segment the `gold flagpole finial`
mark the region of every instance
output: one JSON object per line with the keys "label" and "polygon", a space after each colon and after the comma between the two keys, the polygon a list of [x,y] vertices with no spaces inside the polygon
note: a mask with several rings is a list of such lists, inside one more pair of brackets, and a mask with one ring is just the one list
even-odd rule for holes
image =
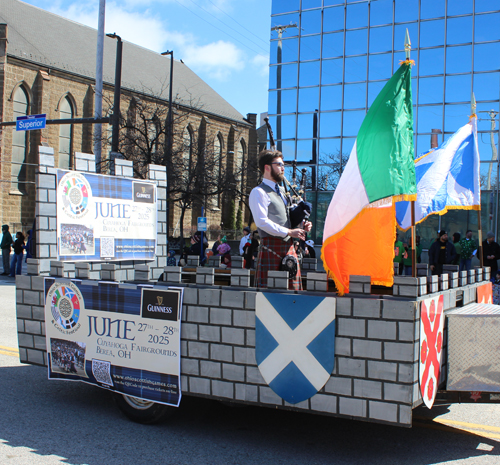
{"label": "gold flagpole finial", "polygon": [[405,42],[405,46],[406,60],[410,61],[411,43],[408,29],[406,29]]}
{"label": "gold flagpole finial", "polygon": [[471,118],[477,117],[476,116],[476,108],[477,108],[475,96],[473,91],[471,94]]}

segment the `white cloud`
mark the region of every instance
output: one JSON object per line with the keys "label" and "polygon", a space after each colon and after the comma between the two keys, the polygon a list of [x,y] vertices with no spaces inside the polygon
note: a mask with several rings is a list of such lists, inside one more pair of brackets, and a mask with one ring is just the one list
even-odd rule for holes
{"label": "white cloud", "polygon": [[[106,6],[105,23],[105,30],[107,33],[112,32],[118,34],[122,39],[158,52],[163,51],[165,40],[165,31],[162,22],[153,16],[153,15],[148,9],[141,13],[127,11],[113,2],[108,2]],[[98,27],[98,4],[92,4],[89,9],[88,4],[82,3],[72,3],[64,9],[60,7],[51,8],[51,11],[65,17],[94,28]]]}
{"label": "white cloud", "polygon": [[252,63],[257,69],[257,73],[261,76],[265,77],[268,76],[269,72],[269,56],[261,55],[257,55],[252,59]]}
{"label": "white cloud", "polygon": [[147,9],[143,14],[139,14],[125,11],[112,3],[106,13],[106,30],[115,32],[125,40],[152,50],[159,52],[164,51],[165,41],[165,30],[161,21],[155,18]]}
{"label": "white cloud", "polygon": [[[169,28],[156,12],[154,4],[171,2],[173,0],[125,0],[121,3],[107,1],[106,6],[105,29],[107,33],[117,33],[122,39],[155,51],[160,52],[167,50],[174,50],[174,58],[182,60],[196,72],[220,81],[227,81],[234,72],[238,72],[244,69],[246,64],[244,52],[236,45],[229,41],[221,40],[203,43],[201,38],[190,32],[183,32]],[[55,0],[49,11],[94,28],[98,26],[98,1],[66,3]],[[266,73],[263,60],[257,56],[250,63],[257,66],[259,74]],[[232,0],[210,0],[221,8]],[[188,0],[177,0],[183,3],[194,5]],[[210,4],[207,0],[200,3],[206,6]],[[173,25],[176,20],[168,18]]]}
{"label": "white cloud", "polygon": [[219,41],[200,46],[194,43],[186,46],[184,50],[185,61],[187,65],[197,70],[204,70],[212,77],[224,81],[228,79],[231,71],[241,71],[245,65],[243,52],[232,43],[220,40]]}

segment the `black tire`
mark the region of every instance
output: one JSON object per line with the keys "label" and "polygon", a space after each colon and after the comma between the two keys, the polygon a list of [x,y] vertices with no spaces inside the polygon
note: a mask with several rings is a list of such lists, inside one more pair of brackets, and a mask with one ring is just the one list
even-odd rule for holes
{"label": "black tire", "polygon": [[118,407],[126,417],[135,422],[143,424],[155,424],[163,421],[174,412],[174,407],[143,400],[133,397],[117,393],[113,393],[113,399]]}

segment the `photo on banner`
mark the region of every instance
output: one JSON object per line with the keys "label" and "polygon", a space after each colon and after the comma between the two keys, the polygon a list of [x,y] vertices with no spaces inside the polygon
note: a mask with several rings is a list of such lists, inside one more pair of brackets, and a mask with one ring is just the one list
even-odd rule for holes
{"label": "photo on banner", "polygon": [[45,278],[45,313],[48,378],[82,381],[137,398],[178,407],[181,399],[180,366],[181,313],[183,296],[183,288],[124,285],[106,282],[88,283],[77,280]]}
{"label": "photo on banner", "polygon": [[94,261],[151,260],[155,258],[157,239],[157,192],[155,183],[142,180],[62,170],[57,170],[57,246],[59,261]]}

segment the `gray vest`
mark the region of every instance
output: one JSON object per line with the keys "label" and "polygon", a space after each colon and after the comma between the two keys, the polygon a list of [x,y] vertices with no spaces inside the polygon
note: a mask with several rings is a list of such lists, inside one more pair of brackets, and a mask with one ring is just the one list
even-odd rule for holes
{"label": "gray vest", "polygon": [[[287,209],[281,196],[271,187],[264,183],[261,183],[258,187],[262,188],[269,196],[271,201],[268,208],[268,218],[273,222],[279,225],[287,228],[291,227]],[[259,236],[262,238],[271,236],[269,234],[262,230],[258,228]]]}

